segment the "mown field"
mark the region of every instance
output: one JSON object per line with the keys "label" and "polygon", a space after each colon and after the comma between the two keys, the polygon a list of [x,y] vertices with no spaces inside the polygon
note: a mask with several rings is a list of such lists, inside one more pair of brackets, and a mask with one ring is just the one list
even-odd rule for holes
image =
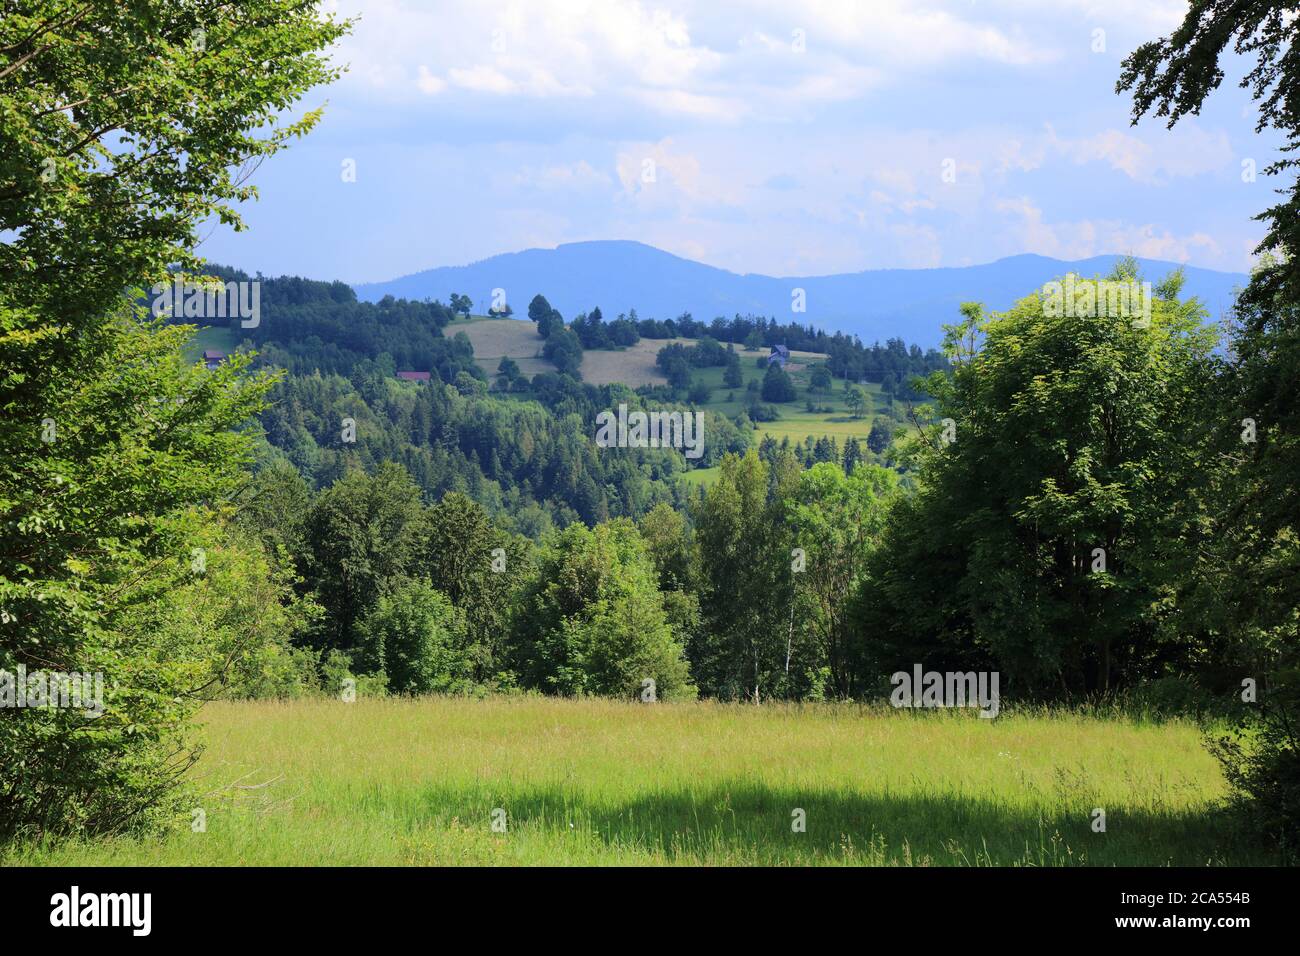
{"label": "mown field", "polygon": [[[1005,714],[991,722],[966,711],[917,713],[846,705],[770,706],[632,703],[525,698],[219,703],[203,711],[208,747],[195,776],[207,816],[207,831],[142,842],[126,839],[8,851],[3,862],[95,865],[474,864],[1194,865],[1272,863],[1269,851],[1243,840],[1217,807],[1225,791],[1218,769],[1189,722],[1149,723],[1068,713]],[[1090,827],[1095,808],[1106,810],[1106,833]],[[493,810],[505,810],[506,832],[492,831]],[[802,809],[807,832],[793,832],[792,819]]]}

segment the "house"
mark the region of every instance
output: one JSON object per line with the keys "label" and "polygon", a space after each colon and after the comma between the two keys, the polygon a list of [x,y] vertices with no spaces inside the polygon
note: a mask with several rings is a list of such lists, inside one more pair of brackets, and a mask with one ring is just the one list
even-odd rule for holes
{"label": "house", "polygon": [[406,381],[422,382],[426,382],[430,381],[431,373],[427,371],[397,371],[396,375],[398,379]]}
{"label": "house", "polygon": [[207,369],[216,369],[226,357],[226,353],[220,350],[208,349],[203,352],[202,358]]}
{"label": "house", "polygon": [[787,346],[782,344],[772,346],[771,351],[768,357],[768,363],[769,367],[774,364],[783,369],[790,358],[790,354]]}

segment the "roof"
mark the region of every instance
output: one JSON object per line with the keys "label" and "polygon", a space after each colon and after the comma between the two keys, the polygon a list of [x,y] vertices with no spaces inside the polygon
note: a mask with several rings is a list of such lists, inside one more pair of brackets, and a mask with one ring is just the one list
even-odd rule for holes
{"label": "roof", "polygon": [[410,381],[426,381],[430,380],[431,372],[411,371],[397,371],[396,376],[400,379]]}
{"label": "roof", "polygon": [[210,349],[208,350],[204,350],[203,357],[206,360],[225,358],[226,354],[224,351]]}
{"label": "roof", "polygon": [[784,344],[772,345],[772,354],[777,354],[788,357],[789,353],[788,347]]}

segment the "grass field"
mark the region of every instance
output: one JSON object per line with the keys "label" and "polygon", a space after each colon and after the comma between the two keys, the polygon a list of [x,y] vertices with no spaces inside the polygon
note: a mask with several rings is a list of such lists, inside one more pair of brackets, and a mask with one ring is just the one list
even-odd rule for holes
{"label": "grass field", "polygon": [[[11,851],[3,862],[75,864],[732,864],[787,863],[915,865],[1189,865],[1273,862],[1267,850],[1244,843],[1215,807],[1225,791],[1216,763],[1203,750],[1196,727],[1182,722],[1155,724],[1068,714],[1005,714],[992,722],[966,711],[917,713],[842,705],[805,706],[679,705],[521,698],[478,700],[437,699],[215,704],[203,711],[209,746],[197,769],[208,830],[155,841],[113,841]],[[1106,833],[1090,829],[1093,808],[1106,811]],[[498,808],[506,812],[507,832],[492,832],[492,814]],[[806,813],[806,833],[791,830],[796,810]]]}

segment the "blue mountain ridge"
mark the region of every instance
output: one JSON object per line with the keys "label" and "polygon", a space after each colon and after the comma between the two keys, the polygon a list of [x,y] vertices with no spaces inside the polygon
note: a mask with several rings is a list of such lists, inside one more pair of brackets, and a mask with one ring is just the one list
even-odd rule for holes
{"label": "blue mountain ridge", "polygon": [[[858,335],[866,343],[898,337],[926,348],[940,344],[943,324],[957,320],[960,302],[977,301],[994,310],[1007,309],[1013,302],[1070,271],[1088,278],[1108,275],[1120,255],[1104,255],[1070,262],[1033,254],[1016,255],[985,264],[950,268],[886,269],[823,276],[783,277],[736,273],[688,260],[636,241],[606,240],[563,244],[553,249],[533,249],[498,255],[467,265],[434,268],[388,281],[355,286],[360,299],[375,302],[388,293],[400,298],[446,300],[453,291],[471,296],[477,313],[487,310],[494,289],[503,289],[515,314],[522,318],[532,297],[539,292],[567,319],[598,306],[608,320],[635,307],[640,318],[668,319],[689,311],[696,319],[752,314]],[[1216,321],[1226,312],[1248,275],[1185,266],[1184,294],[1198,297]],[[1156,283],[1180,264],[1138,257],[1142,279]],[[806,312],[792,313],[792,294],[797,287],[805,291]]]}

